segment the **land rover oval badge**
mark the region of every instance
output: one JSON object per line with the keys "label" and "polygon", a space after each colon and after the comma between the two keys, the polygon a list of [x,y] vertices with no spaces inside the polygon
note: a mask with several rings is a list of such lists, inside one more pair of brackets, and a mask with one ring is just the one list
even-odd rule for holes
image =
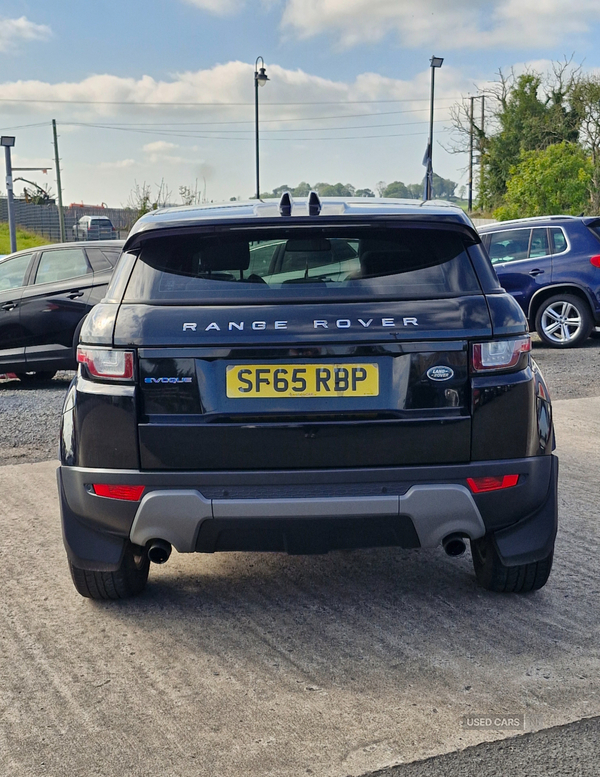
{"label": "land rover oval badge", "polygon": [[434,381],[443,381],[450,380],[454,376],[454,372],[449,366],[438,365],[430,368],[427,372],[427,377]]}

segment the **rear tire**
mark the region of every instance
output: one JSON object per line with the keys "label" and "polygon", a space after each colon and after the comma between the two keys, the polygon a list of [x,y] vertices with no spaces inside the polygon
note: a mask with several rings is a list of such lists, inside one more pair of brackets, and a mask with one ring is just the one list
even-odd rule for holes
{"label": "rear tire", "polygon": [[525,593],[540,589],[546,584],[552,568],[553,552],[543,559],[537,562],[509,567],[504,565],[490,536],[486,536],[470,542],[476,579],[478,584],[487,590],[504,593]]}
{"label": "rear tire", "polygon": [[101,572],[81,569],[69,562],[70,571],[74,585],[79,594],[85,597],[97,600],[115,600],[128,598],[143,592],[147,582],[149,569],[149,561],[146,549],[128,543],[119,568],[112,572]]}
{"label": "rear tire", "polygon": [[57,371],[55,370],[53,371],[23,372],[16,373],[17,377],[24,383],[36,383],[51,380],[55,376]]}
{"label": "rear tire", "polygon": [[589,306],[586,301],[575,295],[569,294],[558,294],[544,301],[536,313],[535,322],[535,328],[542,341],[547,345],[556,348],[569,348],[578,346],[587,339],[591,332],[594,324]]}

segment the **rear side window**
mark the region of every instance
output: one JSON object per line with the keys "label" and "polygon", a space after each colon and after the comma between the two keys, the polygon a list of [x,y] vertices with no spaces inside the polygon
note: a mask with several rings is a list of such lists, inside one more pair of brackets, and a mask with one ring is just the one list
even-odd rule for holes
{"label": "rear side window", "polygon": [[528,258],[528,254],[531,229],[515,229],[492,233],[488,250],[492,264],[522,260]]}
{"label": "rear side window", "polygon": [[544,227],[542,228],[533,228],[531,235],[531,240],[529,252],[529,258],[535,258],[548,256],[550,253],[548,242],[548,230]]}
{"label": "rear side window", "polygon": [[86,259],[83,250],[78,248],[62,249],[50,251],[46,251],[42,253],[35,280],[35,284],[40,284],[59,281],[84,275],[89,272],[89,267]]}
{"label": "rear side window", "polygon": [[550,235],[552,250],[553,254],[561,253],[567,250],[567,243],[565,235],[561,228],[550,228]]}
{"label": "rear side window", "polygon": [[242,231],[228,231],[219,236],[198,234],[181,237],[158,237],[147,240],[139,255],[126,291],[125,300],[176,302],[181,300],[251,302],[381,298],[420,299],[481,293],[461,233],[440,229],[347,227],[289,228]]}

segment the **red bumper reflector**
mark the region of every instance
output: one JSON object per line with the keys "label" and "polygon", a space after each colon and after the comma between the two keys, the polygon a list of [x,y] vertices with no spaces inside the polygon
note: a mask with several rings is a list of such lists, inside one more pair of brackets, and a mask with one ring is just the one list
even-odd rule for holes
{"label": "red bumper reflector", "polygon": [[519,477],[518,473],[513,475],[495,476],[472,478],[467,478],[467,482],[471,490],[474,494],[510,488],[518,484]]}
{"label": "red bumper reflector", "polygon": [[594,266],[598,268],[600,268],[600,255],[595,255],[590,258],[590,263]]}
{"label": "red bumper reflector", "polygon": [[93,484],[92,488],[95,494],[99,496],[128,501],[139,501],[144,490],[144,486],[138,486],[114,484]]}

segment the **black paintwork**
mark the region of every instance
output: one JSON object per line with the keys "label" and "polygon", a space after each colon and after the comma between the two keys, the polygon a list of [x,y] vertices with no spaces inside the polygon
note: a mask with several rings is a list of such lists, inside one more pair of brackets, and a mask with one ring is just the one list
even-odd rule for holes
{"label": "black paintwork", "polygon": [[[214,472],[141,472],[133,470],[98,470],[65,466],[59,470],[61,507],[67,551],[72,561],[83,568],[116,568],[123,544],[130,531],[138,503],[109,500],[92,494],[88,484],[94,482],[125,484],[137,483],[145,486],[147,491],[169,488],[179,489],[196,488],[206,499],[233,498],[301,498],[343,496],[375,496],[383,494],[405,494],[412,485],[423,483],[466,483],[466,478],[518,473],[521,477],[518,485],[511,489],[474,496],[487,529],[494,532],[514,524],[529,537],[528,517],[542,514],[547,508],[548,496],[556,478],[555,456],[538,456],[527,459],[503,460],[459,465],[333,470]],[[553,531],[554,519],[545,523],[547,537]],[[110,554],[103,539],[106,534],[110,540]],[[536,521],[532,529],[539,537],[540,527]]]}
{"label": "black paintwork", "polygon": [[[32,256],[22,288],[0,291],[0,367],[7,372],[41,371],[76,368],[74,345],[81,321],[104,296],[112,276],[112,266],[99,255],[104,248],[111,258],[117,256],[124,241],[94,242],[95,255],[85,244],[70,243],[45,246],[16,253],[3,259],[2,263],[26,255]],[[87,261],[87,273],[58,281],[35,284],[36,274],[42,254],[68,248],[83,251]]]}
{"label": "black paintwork", "polygon": [[[353,489],[357,494],[402,493],[417,482],[465,483],[467,477],[521,473],[519,485],[509,490],[473,496],[489,531],[502,530],[548,509],[554,459],[551,408],[543,377],[527,353],[511,371],[483,376],[469,373],[472,342],[526,334],[528,322],[516,301],[500,287],[484,250],[473,237],[468,250],[482,293],[431,300],[238,305],[224,304],[181,305],[122,302],[144,230],[131,238],[105,298],[86,319],[81,334],[82,343],[134,350],[136,362],[135,385],[98,383],[80,374],[70,389],[62,425],[61,453],[65,499],[78,524],[127,536],[137,505],[96,497],[84,487],[98,477],[104,482],[145,484],[148,488],[196,487],[208,497],[331,496]],[[226,365],[336,362],[342,360],[379,364],[381,392],[378,397],[227,399],[224,389]],[[199,543],[199,551],[243,546],[238,527],[213,525]],[[408,527],[379,526],[379,545],[396,530],[399,544],[410,546]],[[450,366],[455,373],[448,382],[434,383],[426,374],[431,366]],[[291,542],[261,524],[267,546],[280,549]],[[338,548],[325,526],[319,541]],[[146,382],[146,378],[188,379],[183,383]],[[361,526],[348,526],[346,534],[361,535]],[[510,532],[506,533],[506,557],[511,559]],[[255,535],[247,537],[246,547],[255,547]],[[527,526],[519,537],[530,537]]]}

